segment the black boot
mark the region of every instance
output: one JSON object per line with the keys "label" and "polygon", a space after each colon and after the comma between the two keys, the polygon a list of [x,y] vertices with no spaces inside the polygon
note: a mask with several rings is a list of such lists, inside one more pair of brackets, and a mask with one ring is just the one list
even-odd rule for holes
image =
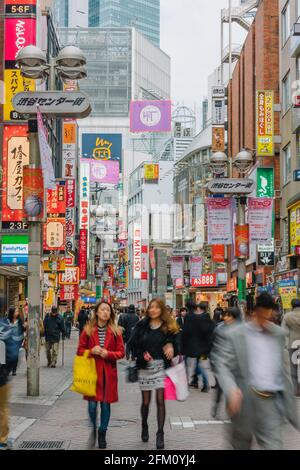
{"label": "black boot", "polygon": [[106,449],[107,445],[106,438],[106,431],[104,432],[98,431],[98,443],[99,449]]}
{"label": "black boot", "polygon": [[159,449],[164,449],[164,432],[162,431],[158,431],[156,435],[156,448]]}
{"label": "black boot", "polygon": [[149,433],[148,426],[147,424],[143,424],[142,427],[142,432],[141,437],[143,442],[148,442],[149,440]]}

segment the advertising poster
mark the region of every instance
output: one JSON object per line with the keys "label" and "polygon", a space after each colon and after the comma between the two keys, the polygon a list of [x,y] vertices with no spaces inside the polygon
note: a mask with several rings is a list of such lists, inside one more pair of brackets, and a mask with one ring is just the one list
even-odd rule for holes
{"label": "advertising poster", "polygon": [[292,300],[298,298],[297,291],[297,287],[295,286],[287,286],[285,287],[279,287],[279,295],[280,295],[283,307],[285,310],[289,310],[293,309],[291,304]]}
{"label": "advertising poster", "polygon": [[115,161],[96,161],[92,160],[89,162],[90,166],[90,176],[91,182],[92,182],[117,185],[119,182],[119,162]]}
{"label": "advertising poster", "polygon": [[66,255],[69,256],[74,256],[75,254],[75,209],[73,208],[67,208],[66,211]]}
{"label": "advertising poster", "polygon": [[29,165],[23,167],[23,196],[24,212],[28,221],[34,221],[43,219],[44,194],[43,177],[42,170],[39,168],[33,168]]}
{"label": "advertising poster", "polygon": [[199,277],[202,273],[202,258],[200,257],[191,257],[190,262],[190,279]]}
{"label": "advertising poster", "polygon": [[130,131],[134,133],[143,132],[169,132],[171,129],[171,101],[167,100],[162,100],[158,101],[152,100],[154,101],[132,101],[130,105]]}
{"label": "advertising poster", "polygon": [[241,259],[242,258],[247,259],[249,256],[249,227],[246,223],[245,225],[236,225],[235,228],[235,255],[236,257]]}
{"label": "advertising poster", "polygon": [[158,184],[159,180],[159,164],[145,164],[144,167],[144,177],[145,183],[152,184]]}
{"label": "advertising poster", "polygon": [[294,253],[293,254],[297,253],[298,249],[300,245],[300,202],[298,202],[298,203],[291,207],[289,211],[289,215],[290,235],[290,253]]}
{"label": "advertising poster", "polygon": [[267,156],[274,156],[274,95],[273,91],[268,91],[260,90],[257,91],[256,104],[257,140],[257,155],[262,157]]}
{"label": "advertising poster", "polygon": [[184,266],[184,258],[182,257],[172,257],[171,260],[171,277],[172,279],[176,279],[183,278]]}
{"label": "advertising poster", "polygon": [[143,245],[142,248],[142,268],[141,279],[144,280],[148,280],[148,263],[149,265],[148,258],[148,247],[147,245]]}
{"label": "advertising poster", "polygon": [[212,152],[224,152],[225,150],[225,130],[224,126],[215,126],[213,127],[212,128]]}
{"label": "advertising poster", "polygon": [[215,263],[224,263],[225,261],[225,246],[223,245],[213,245],[212,248],[212,261]]}
{"label": "advertising poster", "polygon": [[232,245],[232,225],[233,211],[232,200],[229,198],[207,198],[206,201],[207,205],[208,225],[208,245]]}
{"label": "advertising poster", "polygon": [[4,221],[21,222],[24,217],[23,204],[23,167],[29,164],[29,151],[28,130],[28,126],[4,126],[3,147],[3,161],[2,204],[2,220]]}
{"label": "advertising poster", "polygon": [[250,237],[249,236],[250,242],[255,244],[267,242],[272,239],[273,217],[273,199],[269,198],[248,198],[248,221]]}
{"label": "advertising poster", "polygon": [[80,230],[79,239],[79,264],[80,280],[86,280],[87,278],[87,253],[88,235],[87,230],[83,229]]}
{"label": "advertising poster", "polygon": [[38,110],[37,114],[38,128],[38,135],[40,151],[41,162],[42,170],[43,170],[44,184],[45,189],[55,189],[56,186],[54,170],[52,158],[52,150],[48,142],[47,133],[43,123],[42,115]]}
{"label": "advertising poster", "polygon": [[133,279],[141,279],[142,275],[142,229],[141,224],[135,223],[133,229]]}
{"label": "advertising poster", "polygon": [[94,133],[92,134],[82,134],[82,157],[97,160],[105,161],[109,160],[113,160],[121,162],[122,156],[122,134],[110,134]]}

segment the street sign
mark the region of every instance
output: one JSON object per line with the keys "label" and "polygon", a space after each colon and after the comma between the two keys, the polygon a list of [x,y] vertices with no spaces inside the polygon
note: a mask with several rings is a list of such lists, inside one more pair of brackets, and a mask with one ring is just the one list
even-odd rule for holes
{"label": "street sign", "polygon": [[22,92],[18,93],[13,97],[12,102],[14,109],[19,113],[27,115],[37,115],[37,107],[39,107],[40,112],[44,115],[51,117],[80,118],[87,117],[91,111],[91,107],[88,96],[81,92],[48,91],[40,91],[36,92]]}
{"label": "street sign", "polygon": [[274,256],[274,252],[259,252],[258,255],[258,265],[263,266],[274,266],[275,261]]}
{"label": "street sign", "polygon": [[226,93],[225,87],[219,86],[213,86],[212,89],[212,98],[224,98]]}
{"label": "street sign", "polygon": [[251,194],[255,188],[255,182],[250,179],[241,179],[233,178],[235,179],[225,178],[220,178],[212,180],[208,184],[208,189],[211,193],[218,194]]}

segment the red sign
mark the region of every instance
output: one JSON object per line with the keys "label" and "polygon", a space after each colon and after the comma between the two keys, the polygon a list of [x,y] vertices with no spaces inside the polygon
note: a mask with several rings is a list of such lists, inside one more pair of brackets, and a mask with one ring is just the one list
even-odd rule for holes
{"label": "red sign", "polygon": [[[6,68],[15,68],[15,60],[18,52],[26,46],[33,44],[36,44],[36,19],[28,18],[7,18],[5,24],[5,36],[7,39],[5,42],[5,54]],[[12,62],[12,64],[7,64],[7,62]]]}
{"label": "red sign", "polygon": [[151,269],[155,269],[156,265],[155,260],[155,253],[154,249],[151,249],[149,253],[150,263]]}
{"label": "red sign", "polygon": [[79,268],[77,267],[66,267],[65,272],[59,274],[59,284],[66,285],[79,284]]}
{"label": "red sign", "polygon": [[75,206],[75,179],[69,179],[67,180],[66,181],[66,207],[69,208],[74,208]]}
{"label": "red sign", "polygon": [[29,166],[23,166],[23,193],[24,211],[28,220],[33,221],[38,220],[43,218],[43,205],[44,197],[43,174],[41,168],[32,168]]}
{"label": "red sign", "polygon": [[212,261],[216,263],[223,263],[225,260],[225,246],[223,245],[213,245],[212,248]]}
{"label": "red sign", "polygon": [[215,274],[204,274],[197,278],[192,278],[191,283],[192,287],[216,287],[217,285],[217,275]]}
{"label": "red sign", "polygon": [[79,262],[80,276],[80,280],[86,280],[87,278],[87,250],[88,236],[88,232],[85,228],[80,230],[79,251]]}
{"label": "red sign", "polygon": [[55,190],[47,189],[47,213],[49,216],[56,217],[62,216],[65,217],[66,211],[66,190],[65,181],[58,182]]}
{"label": "red sign", "polygon": [[237,291],[237,278],[235,277],[236,278],[229,279],[227,283],[227,292],[232,292]]}
{"label": "red sign", "polygon": [[29,151],[28,130],[28,126],[4,126],[3,147],[3,170],[2,193],[2,221],[11,222],[21,222],[25,216],[23,209],[23,167],[29,164]]}
{"label": "red sign", "polygon": [[178,289],[183,289],[185,287],[184,284],[184,279],[182,278],[178,278],[176,279],[175,280],[175,288]]}
{"label": "red sign", "polygon": [[235,228],[235,256],[238,258],[242,258],[247,259],[249,255],[249,225],[236,225]]}
{"label": "red sign", "polygon": [[60,300],[63,301],[73,301],[78,300],[79,296],[79,286],[77,285],[62,285],[60,289]]}
{"label": "red sign", "polygon": [[142,268],[141,279],[144,280],[148,280],[148,246],[144,245],[142,247]]}
{"label": "red sign", "polygon": [[66,222],[65,218],[52,218],[47,218],[46,224],[45,222],[44,227],[44,231],[43,250],[45,254],[53,254],[51,253],[60,254],[65,254],[66,236]]}

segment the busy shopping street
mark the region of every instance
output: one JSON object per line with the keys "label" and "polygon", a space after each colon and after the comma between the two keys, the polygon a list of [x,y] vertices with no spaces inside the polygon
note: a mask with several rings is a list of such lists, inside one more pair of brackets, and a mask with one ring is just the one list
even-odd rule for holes
{"label": "busy shopping street", "polygon": [[0,450],[5,457],[29,455],[27,451],[73,451],[101,451],[98,463],[137,466],[134,456],[145,450],[149,464],[197,465],[200,451],[300,450],[300,0],[35,0],[0,0]]}

